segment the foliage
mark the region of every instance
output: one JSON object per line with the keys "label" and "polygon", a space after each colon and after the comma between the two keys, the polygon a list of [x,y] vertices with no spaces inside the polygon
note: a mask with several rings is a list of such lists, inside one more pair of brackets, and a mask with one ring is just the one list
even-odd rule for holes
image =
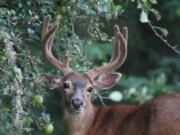
{"label": "foliage", "polygon": [[[61,75],[60,72],[48,65],[41,54],[41,28],[43,18],[48,14],[52,15],[52,20],[60,22],[60,28],[57,33],[54,44],[53,53],[58,59],[62,59],[67,54],[71,59],[71,66],[75,69],[80,72],[86,71],[91,68],[102,64],[108,62],[111,53],[110,38],[112,35],[112,27],[115,23],[128,25],[130,31],[129,48],[129,55],[126,63],[122,68],[122,72],[125,74],[117,86],[110,91],[105,92],[107,97],[112,91],[119,92],[122,96],[122,102],[137,103],[141,103],[152,98],[166,93],[179,92],[180,85],[179,81],[180,65],[179,58],[174,54],[170,53],[170,50],[160,45],[161,43],[151,37],[154,37],[151,30],[145,33],[148,29],[145,24],[139,24],[139,20],[144,23],[154,20],[153,14],[157,21],[163,20],[157,24],[163,27],[152,26],[164,37],[169,33],[174,32],[169,39],[180,44],[179,33],[176,28],[179,24],[180,14],[180,6],[177,0],[162,2],[158,6],[156,0],[126,0],[122,1],[118,0],[91,0],[87,1],[83,0],[30,0],[26,1],[22,0],[16,0],[12,1],[6,0],[1,0],[0,5],[0,81],[0,134],[5,135],[22,135],[27,134],[40,135],[49,132],[49,124],[52,134],[63,134],[63,130],[61,126],[60,115],[59,99],[60,95],[57,91],[53,92],[48,91],[40,84],[38,79],[41,74],[49,72],[53,74]],[[20,94],[22,110],[18,110],[20,115],[19,120],[19,126],[15,127],[11,124],[15,119],[13,114],[16,113],[14,109],[15,97],[17,97],[16,92],[12,90],[15,89],[15,80],[22,75],[22,82],[19,86],[23,89]],[[5,46],[4,40],[9,39],[13,44],[14,51],[9,51]],[[13,65],[10,60],[16,58]],[[161,17],[159,10],[166,18]],[[169,28],[170,32],[167,31],[164,26]],[[173,21],[174,25],[170,27],[169,26]]]}

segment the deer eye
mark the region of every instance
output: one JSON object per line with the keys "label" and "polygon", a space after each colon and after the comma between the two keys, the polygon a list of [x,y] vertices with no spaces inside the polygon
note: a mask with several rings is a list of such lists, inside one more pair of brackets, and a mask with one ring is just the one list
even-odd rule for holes
{"label": "deer eye", "polygon": [[64,89],[66,89],[70,88],[70,84],[66,82],[64,82],[63,87],[64,85]]}
{"label": "deer eye", "polygon": [[93,89],[93,87],[90,87],[86,90],[91,93]]}

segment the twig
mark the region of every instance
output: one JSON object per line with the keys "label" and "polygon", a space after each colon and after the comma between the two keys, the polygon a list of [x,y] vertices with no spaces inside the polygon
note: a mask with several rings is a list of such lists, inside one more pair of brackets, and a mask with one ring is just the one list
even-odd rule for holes
{"label": "twig", "polygon": [[107,106],[106,105],[103,100],[103,98],[98,92],[97,95],[99,98],[103,106]]}
{"label": "twig", "polygon": [[180,55],[180,51],[176,49],[178,47],[176,46],[171,45],[166,39],[165,39],[159,34],[155,28],[155,26],[153,26],[149,21],[148,24],[158,38],[162,40],[165,44],[175,52]]}
{"label": "twig", "polygon": [[35,70],[36,70],[34,66],[35,65],[37,64],[35,63],[30,55],[22,53],[18,54],[15,55],[17,56],[23,56],[30,60],[31,65],[34,71]]}
{"label": "twig", "polygon": [[9,72],[0,67],[0,70],[5,73],[9,76],[10,76]]}

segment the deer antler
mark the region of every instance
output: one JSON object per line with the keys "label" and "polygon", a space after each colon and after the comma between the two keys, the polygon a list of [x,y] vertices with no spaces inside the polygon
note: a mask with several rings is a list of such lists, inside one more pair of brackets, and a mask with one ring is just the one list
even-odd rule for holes
{"label": "deer antler", "polygon": [[112,52],[112,56],[109,63],[101,67],[91,70],[85,73],[89,76],[89,77],[93,79],[97,77],[97,76],[101,74],[106,73],[112,72],[121,66],[124,62],[126,58],[127,54],[127,46],[128,34],[128,30],[125,26],[122,31],[121,33],[119,29],[119,28],[116,24],[114,27],[114,34],[115,34],[113,38],[112,39],[112,43],[113,47]]}
{"label": "deer antler", "polygon": [[[110,62],[112,62],[117,58],[119,53],[120,53],[119,51],[119,47],[120,46],[116,45],[118,41],[117,38],[118,40],[117,36],[118,32],[120,32],[119,28],[116,24],[114,27],[114,36],[112,38],[112,56],[110,60]],[[128,28],[123,28],[121,31],[126,41],[127,41],[128,36],[126,30]]]}
{"label": "deer antler", "polygon": [[63,62],[60,61],[55,58],[52,53],[52,47],[54,38],[56,31],[58,28],[58,24],[56,23],[52,25],[50,29],[49,30],[49,25],[51,18],[52,17],[48,16],[44,19],[42,31],[42,35],[43,51],[44,55],[48,62],[53,66],[64,73],[66,75],[72,72],[74,72],[69,66],[69,61],[68,57],[65,57]]}

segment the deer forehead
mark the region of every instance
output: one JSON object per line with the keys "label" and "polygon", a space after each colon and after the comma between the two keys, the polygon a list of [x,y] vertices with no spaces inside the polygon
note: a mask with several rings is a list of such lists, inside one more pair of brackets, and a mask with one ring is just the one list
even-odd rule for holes
{"label": "deer forehead", "polygon": [[84,74],[72,73],[74,74],[72,74],[65,76],[64,81],[67,82],[71,83],[71,84],[74,88],[75,89],[85,88],[89,86],[93,85],[93,83],[89,77]]}

